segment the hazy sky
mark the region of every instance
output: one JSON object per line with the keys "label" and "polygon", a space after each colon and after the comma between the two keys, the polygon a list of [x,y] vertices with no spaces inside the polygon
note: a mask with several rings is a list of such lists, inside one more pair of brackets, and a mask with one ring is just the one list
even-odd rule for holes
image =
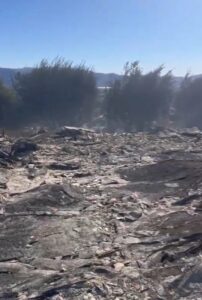
{"label": "hazy sky", "polygon": [[97,71],[104,72],[121,72],[125,61],[139,60],[145,72],[163,63],[167,69],[172,69],[176,75],[184,75],[185,71],[190,71],[194,74],[202,73],[202,0],[0,0],[0,67],[14,67],[33,66],[45,57],[51,59],[57,56],[62,56],[76,63],[85,62]]}

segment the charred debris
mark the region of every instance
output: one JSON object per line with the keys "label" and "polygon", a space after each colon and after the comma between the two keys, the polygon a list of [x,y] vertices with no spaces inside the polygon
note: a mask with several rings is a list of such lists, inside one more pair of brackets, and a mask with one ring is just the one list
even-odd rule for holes
{"label": "charred debris", "polygon": [[81,128],[65,127],[56,132],[44,130],[24,133],[20,139],[6,135],[0,139],[0,283],[0,299],[90,299],[196,299],[201,297],[202,289],[202,151],[202,133],[198,130],[167,130],[149,133],[119,134],[98,133]]}

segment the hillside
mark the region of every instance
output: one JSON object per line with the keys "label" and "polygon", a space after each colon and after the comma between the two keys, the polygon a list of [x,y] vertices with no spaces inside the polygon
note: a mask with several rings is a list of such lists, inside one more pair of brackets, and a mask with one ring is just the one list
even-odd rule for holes
{"label": "hillside", "polygon": [[12,83],[12,81],[15,76],[18,72],[24,73],[26,72],[30,72],[28,71],[32,69],[30,68],[13,69],[9,68],[0,68],[0,80],[2,80],[6,85],[10,86]]}

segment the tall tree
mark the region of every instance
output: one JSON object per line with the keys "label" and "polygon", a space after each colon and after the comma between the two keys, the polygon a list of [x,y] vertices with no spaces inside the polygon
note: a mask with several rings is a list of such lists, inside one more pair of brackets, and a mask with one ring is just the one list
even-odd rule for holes
{"label": "tall tree", "polygon": [[177,125],[185,127],[191,127],[196,126],[200,128],[202,128],[202,120],[201,116],[202,112],[202,78],[193,79],[187,74],[184,79],[178,92],[176,96],[175,107],[176,105],[176,113],[175,120],[177,124]]}
{"label": "tall tree", "polygon": [[173,95],[172,82],[172,76],[171,71],[164,75],[161,75],[163,68],[162,66],[146,74],[143,74],[137,61],[130,63],[126,63],[124,70],[124,77],[114,83],[109,91],[106,95],[106,115],[108,122],[110,128],[114,129],[120,126],[126,131],[130,131],[134,129],[139,130],[143,130],[149,128],[154,121],[158,121],[166,117],[168,113],[170,103]]}
{"label": "tall tree", "polygon": [[15,95],[13,91],[9,88],[4,85],[2,81],[0,81],[0,124],[1,126],[5,126],[10,123],[11,123],[11,115],[13,107],[15,103]]}
{"label": "tall tree", "polygon": [[96,85],[94,75],[92,71],[84,66],[83,65],[75,66],[57,57],[52,63],[44,60],[29,73],[23,74],[17,74],[14,84],[16,92],[22,105],[21,117],[27,122],[39,121],[64,123],[65,122],[71,124],[81,124],[85,121],[90,119],[96,93]]}

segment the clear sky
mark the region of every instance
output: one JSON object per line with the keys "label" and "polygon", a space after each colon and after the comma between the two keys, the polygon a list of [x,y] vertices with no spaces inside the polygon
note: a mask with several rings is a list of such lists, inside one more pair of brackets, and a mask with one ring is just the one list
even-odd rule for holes
{"label": "clear sky", "polygon": [[173,69],[174,74],[183,75],[188,71],[194,74],[202,73],[202,0],[0,0],[0,67],[14,67],[33,66],[43,58],[52,59],[58,55],[76,63],[84,62],[99,72],[116,72],[120,73],[125,62],[139,60],[145,72],[162,64],[166,65],[166,69]]}

